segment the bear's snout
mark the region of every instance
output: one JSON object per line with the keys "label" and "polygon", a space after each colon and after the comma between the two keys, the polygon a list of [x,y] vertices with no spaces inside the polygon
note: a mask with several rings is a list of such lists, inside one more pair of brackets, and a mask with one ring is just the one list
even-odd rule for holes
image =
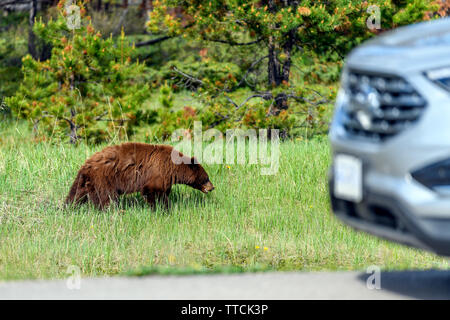
{"label": "bear's snout", "polygon": [[202,186],[201,191],[205,193],[206,193],[210,192],[214,190],[214,188],[213,184],[209,181],[207,183]]}

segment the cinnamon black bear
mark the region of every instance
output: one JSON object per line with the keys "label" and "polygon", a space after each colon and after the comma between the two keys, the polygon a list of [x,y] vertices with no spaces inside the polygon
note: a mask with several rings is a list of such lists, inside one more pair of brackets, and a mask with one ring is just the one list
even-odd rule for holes
{"label": "cinnamon black bear", "polygon": [[169,195],[173,184],[183,184],[188,185],[205,193],[212,191],[214,187],[203,167],[192,158],[186,156],[167,145],[155,145],[140,143],[125,143],[115,146],[110,146],[95,154],[86,161],[79,171],[66,199],[67,204],[73,203],[77,204],[90,201],[96,206],[101,209],[107,206],[111,200],[115,201],[122,194],[140,192],[153,208],[157,199],[167,207]]}

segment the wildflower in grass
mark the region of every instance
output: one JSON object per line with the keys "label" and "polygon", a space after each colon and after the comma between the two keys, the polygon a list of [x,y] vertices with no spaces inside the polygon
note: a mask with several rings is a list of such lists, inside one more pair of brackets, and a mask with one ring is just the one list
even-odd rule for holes
{"label": "wildflower in grass", "polygon": [[[263,249],[264,251],[268,251],[268,247],[264,246]],[[260,249],[260,246],[256,245],[255,248],[256,249]]]}

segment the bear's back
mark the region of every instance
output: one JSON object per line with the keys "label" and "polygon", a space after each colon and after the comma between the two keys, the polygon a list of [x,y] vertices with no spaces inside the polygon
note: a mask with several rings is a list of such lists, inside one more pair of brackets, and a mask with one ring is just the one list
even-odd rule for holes
{"label": "bear's back", "polygon": [[152,163],[159,166],[165,166],[170,165],[170,159],[173,148],[168,145],[158,145],[133,142],[127,142],[119,145],[109,146],[91,156],[86,162],[84,166],[88,169],[93,168],[102,168],[113,167],[117,170],[125,170],[129,167],[143,164],[147,166]]}

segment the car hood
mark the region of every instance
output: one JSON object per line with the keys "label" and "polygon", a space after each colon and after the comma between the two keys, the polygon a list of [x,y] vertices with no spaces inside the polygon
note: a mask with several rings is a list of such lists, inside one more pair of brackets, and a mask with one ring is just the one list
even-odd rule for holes
{"label": "car hood", "polygon": [[422,71],[445,66],[450,66],[450,18],[444,18],[436,20],[429,21],[398,28],[371,39],[355,49],[350,54],[347,61],[347,66],[355,68],[385,70],[386,72],[393,71],[400,73],[418,71]]}

